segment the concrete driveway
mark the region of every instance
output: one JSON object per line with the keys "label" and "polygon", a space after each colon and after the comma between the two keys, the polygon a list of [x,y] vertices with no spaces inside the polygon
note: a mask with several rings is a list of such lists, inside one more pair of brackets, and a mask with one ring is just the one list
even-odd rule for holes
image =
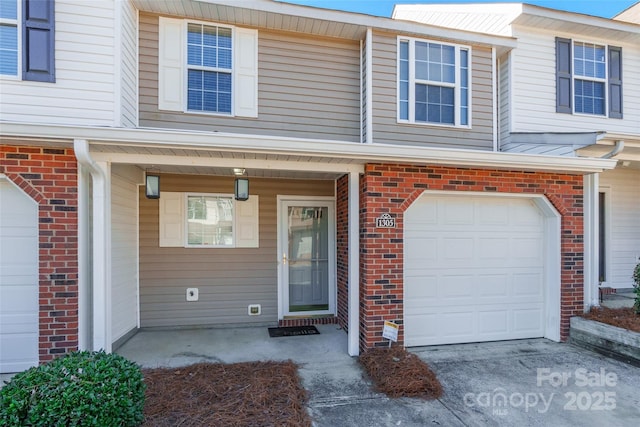
{"label": "concrete driveway", "polygon": [[444,388],[444,396],[433,402],[410,398],[392,399],[373,391],[370,382],[355,358],[348,357],[346,350],[346,334],[334,325],[319,325],[320,335],[278,338],[269,338],[265,328],[251,328],[140,332],[117,352],[147,367],[177,366],[204,361],[228,363],[253,360],[293,360],[299,364],[302,381],[310,396],[309,408],[316,426],[338,427],[343,426],[482,426],[489,425],[522,426],[636,426],[640,419],[640,369],[564,343],[556,343],[542,339],[415,348],[410,350],[428,363],[436,373]]}

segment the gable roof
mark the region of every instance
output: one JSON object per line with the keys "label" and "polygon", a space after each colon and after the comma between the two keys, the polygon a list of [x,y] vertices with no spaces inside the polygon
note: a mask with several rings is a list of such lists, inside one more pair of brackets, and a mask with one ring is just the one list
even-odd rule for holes
{"label": "gable roof", "polygon": [[592,38],[605,38],[617,40],[623,42],[634,42],[640,40],[640,25],[634,23],[604,18],[583,14],[558,10],[522,3],[478,3],[466,4],[404,4],[395,6],[392,15],[392,19],[416,21],[426,24],[445,26],[462,30],[473,31],[502,36],[513,36],[513,26],[521,26],[590,36]]}

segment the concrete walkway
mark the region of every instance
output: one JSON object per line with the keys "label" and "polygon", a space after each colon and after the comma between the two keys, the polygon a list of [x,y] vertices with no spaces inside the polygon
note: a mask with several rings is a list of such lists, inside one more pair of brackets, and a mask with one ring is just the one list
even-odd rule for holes
{"label": "concrete walkway", "polygon": [[620,289],[615,293],[604,295],[602,300],[601,305],[610,308],[614,308],[633,307],[635,299],[636,296],[632,289]]}
{"label": "concrete walkway", "polygon": [[373,391],[371,383],[355,358],[347,356],[347,335],[335,325],[319,325],[320,335],[277,338],[269,338],[266,328],[210,329],[180,331],[141,331],[116,352],[147,367],[178,366],[204,361],[229,363],[256,360],[293,360],[299,364],[303,384],[310,394],[309,410],[316,426],[475,426],[494,425],[517,426],[634,426],[640,419],[640,399],[638,392],[640,369],[567,344],[538,339],[476,344],[422,347],[410,349],[429,364],[443,384],[445,396],[432,402],[409,398],[392,399]]}

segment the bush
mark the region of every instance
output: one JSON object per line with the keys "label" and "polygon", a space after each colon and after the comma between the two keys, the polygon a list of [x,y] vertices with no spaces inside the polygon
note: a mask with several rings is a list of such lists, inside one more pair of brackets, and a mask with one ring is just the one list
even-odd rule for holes
{"label": "bush", "polygon": [[632,278],[633,278],[634,282],[634,291],[636,295],[635,300],[634,306],[634,310],[636,314],[640,314],[640,263],[639,263],[635,266],[634,270]]}
{"label": "bush", "polygon": [[108,354],[103,351],[97,352],[73,352],[45,364],[17,374],[0,391],[0,425],[5,426],[138,426],[143,420],[145,386],[140,368],[132,362],[116,354]]}

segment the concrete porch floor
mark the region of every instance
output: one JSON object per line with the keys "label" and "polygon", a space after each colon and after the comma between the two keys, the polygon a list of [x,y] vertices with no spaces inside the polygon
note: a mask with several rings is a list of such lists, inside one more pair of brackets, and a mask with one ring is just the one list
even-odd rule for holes
{"label": "concrete porch floor", "polygon": [[347,353],[347,333],[336,324],[316,326],[320,334],[302,336],[270,338],[267,326],[261,327],[216,328],[140,331],[115,352],[139,364],[144,368],[169,367],[179,367],[201,362],[226,363],[273,360],[282,361],[290,359],[298,363],[324,363],[336,359],[350,358]]}
{"label": "concrete porch floor", "polygon": [[603,296],[601,303],[602,306],[610,308],[614,308],[633,307],[635,299],[635,294],[631,288],[626,288],[624,289],[618,289],[616,293],[609,294]]}

